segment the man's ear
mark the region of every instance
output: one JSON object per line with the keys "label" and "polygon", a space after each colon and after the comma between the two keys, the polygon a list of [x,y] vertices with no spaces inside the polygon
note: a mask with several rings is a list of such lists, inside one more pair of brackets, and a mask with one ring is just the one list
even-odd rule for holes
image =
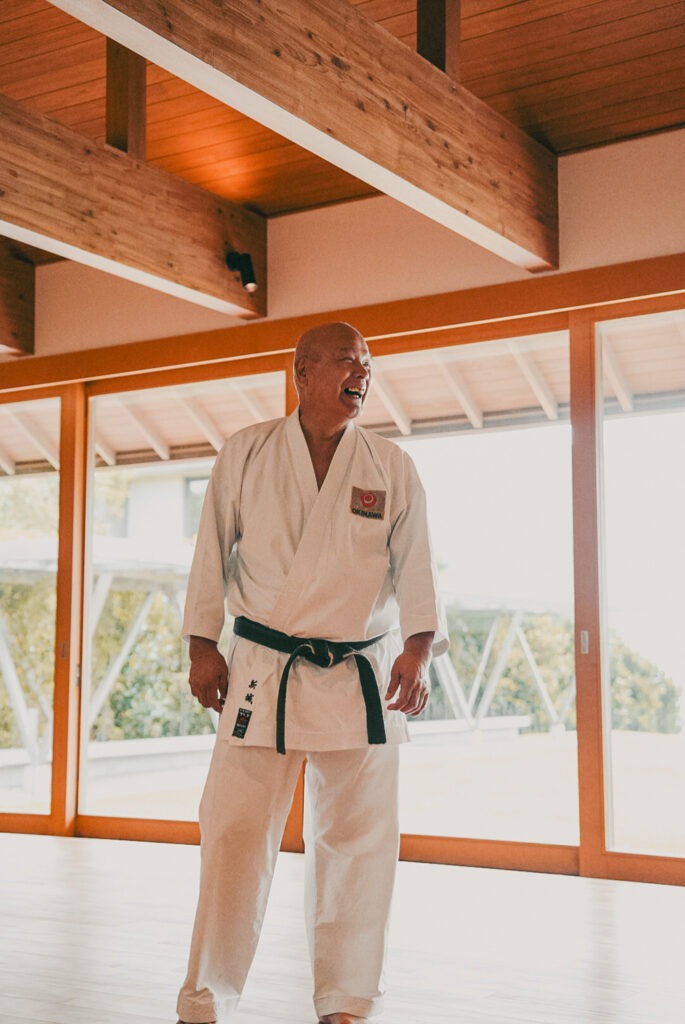
{"label": "man's ear", "polygon": [[303,356],[295,363],[295,376],[298,381],[303,381],[306,377],[306,360]]}

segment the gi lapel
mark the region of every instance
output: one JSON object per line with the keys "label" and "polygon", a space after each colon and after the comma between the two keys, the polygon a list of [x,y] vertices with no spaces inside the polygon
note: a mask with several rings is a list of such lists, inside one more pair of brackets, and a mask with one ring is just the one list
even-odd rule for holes
{"label": "gi lapel", "polygon": [[317,489],[316,479],[308,448],[299,421],[297,409],[288,419],[286,430],[288,445],[288,455],[292,464],[292,471],[301,490],[306,511],[306,519],[300,541],[285,584],[271,614],[268,625],[285,633],[292,633],[298,617],[298,601],[308,582],[317,569],[317,564],[322,551],[327,528],[332,518],[343,487],[348,481],[349,475],[348,471],[357,443],[357,433],[352,422],[349,423],[335,453],[321,490]]}

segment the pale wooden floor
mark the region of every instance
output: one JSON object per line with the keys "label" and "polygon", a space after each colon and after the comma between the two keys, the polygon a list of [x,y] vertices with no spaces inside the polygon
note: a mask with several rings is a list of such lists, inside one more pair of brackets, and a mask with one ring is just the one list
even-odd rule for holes
{"label": "pale wooden floor", "polygon": [[[394,917],[386,1024],[685,1024],[685,888],[404,863],[400,865]],[[0,1024],[174,1024],[175,992],[182,976],[194,902],[198,848],[0,834]],[[281,856],[264,934],[238,1019],[239,1024],[313,1024],[306,949],[301,916],[302,859],[297,855]]]}

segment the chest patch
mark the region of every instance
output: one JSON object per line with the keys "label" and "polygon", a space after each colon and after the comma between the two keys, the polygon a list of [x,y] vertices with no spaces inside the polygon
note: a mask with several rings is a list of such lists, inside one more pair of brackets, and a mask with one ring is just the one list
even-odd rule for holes
{"label": "chest patch", "polygon": [[386,491],[382,490],[372,490],[352,487],[350,510],[353,514],[367,518],[380,520],[384,518],[386,498]]}

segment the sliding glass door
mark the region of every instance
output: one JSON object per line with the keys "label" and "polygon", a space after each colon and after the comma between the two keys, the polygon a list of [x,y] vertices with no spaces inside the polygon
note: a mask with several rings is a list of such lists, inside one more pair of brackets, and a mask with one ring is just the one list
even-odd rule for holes
{"label": "sliding glass door", "polygon": [[602,428],[605,577],[604,695],[605,707],[607,846],[609,850],[685,857],[685,819],[681,812],[685,791],[685,310],[601,322],[597,327],[604,395]]}
{"label": "sliding glass door", "polygon": [[204,493],[216,453],[228,436],[249,423],[283,414],[284,390],[283,374],[273,374],[101,395],[91,399],[91,468],[81,725],[80,815],[195,821],[200,794],[214,741],[216,715],[198,705],[189,691],[187,649],[180,636],[186,582]]}
{"label": "sliding glass door", "polygon": [[578,843],[578,814],[574,660],[568,336],[564,332],[385,357],[376,361],[374,385],[364,421],[395,436],[415,461],[427,492],[431,527],[451,642],[450,653],[433,662],[433,695],[427,711],[410,726],[412,742],[402,750],[402,832],[415,834],[558,844]]}
{"label": "sliding glass door", "polygon": [[57,546],[58,540],[60,404],[58,397],[0,404],[0,812],[49,814],[50,808],[53,728]]}

